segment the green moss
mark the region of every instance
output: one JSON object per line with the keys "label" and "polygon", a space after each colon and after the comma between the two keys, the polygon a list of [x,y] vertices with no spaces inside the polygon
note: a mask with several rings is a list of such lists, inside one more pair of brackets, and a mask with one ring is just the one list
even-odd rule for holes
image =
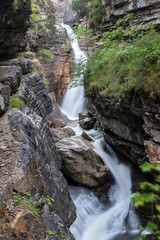
{"label": "green moss", "polygon": [[11,107],[22,109],[23,105],[24,107],[24,102],[21,100],[20,100],[18,96],[13,96],[11,97],[10,98],[9,103]]}
{"label": "green moss", "polygon": [[40,14],[41,10],[39,6],[37,4],[33,3],[32,2],[31,9],[33,14]]}

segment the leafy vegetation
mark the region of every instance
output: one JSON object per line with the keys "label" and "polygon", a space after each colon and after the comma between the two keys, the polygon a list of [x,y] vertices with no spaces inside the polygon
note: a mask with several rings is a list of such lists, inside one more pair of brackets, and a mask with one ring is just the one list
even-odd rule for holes
{"label": "leafy vegetation", "polygon": [[31,192],[29,191],[27,192],[22,190],[17,193],[18,192],[13,192],[13,196],[12,197],[15,203],[16,203],[20,204],[21,208],[25,203],[25,207],[26,207],[31,211],[32,215],[36,218],[39,223],[41,223],[40,214],[39,216],[41,204],[42,203],[32,200],[31,196]]}
{"label": "leafy vegetation", "polygon": [[[19,204],[21,208],[27,208],[31,211],[32,215],[36,218],[39,223],[41,223],[40,211],[42,207],[42,202],[36,201],[34,201],[31,197],[31,193],[30,191],[26,191],[22,190],[18,192],[13,192],[13,194],[12,198],[14,201],[14,202]],[[54,202],[54,199],[52,197],[48,196],[46,197],[42,196],[43,201],[49,205],[47,206],[52,206]]]}
{"label": "leafy vegetation", "polygon": [[[149,181],[143,182],[140,186],[140,188],[141,192],[137,192],[133,194],[132,194],[131,198],[133,199],[135,207],[139,207],[144,206],[147,204],[152,204],[152,220],[148,222],[144,229],[141,226],[141,229],[147,230],[151,235],[152,233],[152,239],[160,239],[160,229],[159,231],[160,225],[160,162],[156,162],[156,165],[146,162],[140,166],[142,170],[144,173],[151,172],[152,172],[155,177],[153,182],[147,182]],[[141,240],[146,238],[145,234],[144,236],[138,238],[137,240]]]}
{"label": "leafy vegetation", "polygon": [[76,11],[78,11],[77,12],[80,18],[81,17],[86,16],[88,18],[89,22],[92,27],[96,27],[101,23],[102,19],[102,4],[101,0],[73,0],[72,3],[72,9]]}
{"label": "leafy vegetation", "polygon": [[97,27],[101,24],[102,18],[102,5],[101,0],[91,0],[89,3],[89,22],[91,27]]}
{"label": "leafy vegetation", "polygon": [[[125,93],[133,89],[136,91],[142,89],[147,92],[152,96],[160,93],[160,83],[159,79],[160,71],[160,34],[154,29],[149,26],[145,26],[141,29],[134,25],[135,20],[133,14],[128,14],[123,18],[118,20],[116,24],[109,31],[104,33],[101,40],[101,44],[89,58],[85,78],[88,85],[89,90],[97,86],[101,89],[101,94],[110,98],[118,101],[125,97]],[[129,20],[132,20],[132,25],[128,24]]]}
{"label": "leafy vegetation", "polygon": [[38,51],[38,55],[39,57],[38,58],[41,62],[43,60],[44,61],[48,60],[48,59],[52,61],[53,61],[53,56],[52,52],[46,49],[42,49]]}
{"label": "leafy vegetation", "polygon": [[11,97],[10,98],[9,103],[11,107],[22,109],[22,108],[24,105],[24,104],[23,100],[20,100],[18,96],[13,96]]}
{"label": "leafy vegetation", "polygon": [[72,239],[70,238],[72,237],[67,235],[69,234],[66,235],[63,229],[64,227],[64,225],[63,224],[59,222],[58,225],[58,231],[56,232],[52,232],[54,231],[48,230],[46,231],[48,235],[53,236],[54,236],[54,239],[57,240],[59,239],[59,236],[61,236],[61,239],[68,240]]}
{"label": "leafy vegetation", "polygon": [[55,10],[54,5],[52,0],[45,0],[44,4],[46,9],[45,14],[46,12],[46,16],[42,17],[41,14],[41,9],[40,7],[42,4],[41,0],[37,5],[35,1],[35,0],[32,1],[31,7],[32,13],[30,17],[31,19],[31,30],[33,30],[37,33],[42,33],[47,36],[51,33],[49,32],[53,32],[55,28],[54,29],[55,19]]}

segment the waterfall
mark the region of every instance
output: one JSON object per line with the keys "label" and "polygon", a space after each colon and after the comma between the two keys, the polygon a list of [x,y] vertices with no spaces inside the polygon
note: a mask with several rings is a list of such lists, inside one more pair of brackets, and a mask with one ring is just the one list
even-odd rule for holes
{"label": "waterfall", "polygon": [[[70,120],[76,120],[78,117],[78,113],[80,112],[84,112],[86,108],[85,107],[85,102],[84,87],[82,84],[83,78],[83,74],[79,74],[81,75],[75,79],[74,78],[74,82],[76,82],[76,86],[72,87],[71,88],[72,82],[72,80],[69,84],[62,102],[61,109],[62,113],[66,115]],[[61,25],[66,29],[68,37],[71,43],[71,47],[72,47],[74,54],[74,60],[75,66],[78,66],[85,67],[86,61],[87,61],[87,57],[85,53],[81,50],[79,45],[78,40],[72,29],[69,25],[63,24]],[[76,73],[77,72],[76,68],[74,73]]]}
{"label": "waterfall", "polygon": [[[109,204],[102,204],[92,192],[83,188],[75,187],[70,187],[71,196],[75,204],[77,212],[77,217],[70,229],[76,240],[127,240],[134,239],[135,235],[139,233],[139,221],[134,213],[134,210],[132,202],[130,198],[132,186],[130,168],[119,162],[113,150],[106,144],[107,153],[103,148],[101,143],[104,141],[101,133],[92,129],[86,133],[93,139],[94,139],[93,146],[94,151],[99,155],[110,170],[115,179],[115,184],[111,188],[109,192]],[[77,119],[79,113],[85,109],[85,103],[84,88],[83,86],[79,86],[70,89],[70,83],[63,100],[61,111],[70,119]],[[70,26],[62,24],[66,30],[72,46],[74,54],[75,64],[82,60],[83,64],[87,59],[85,53],[80,48],[77,39]],[[76,133],[76,137],[80,137],[83,130],[80,126],[77,126],[73,129]],[[78,82],[82,80],[83,76],[81,75],[77,80]]]}
{"label": "waterfall", "polygon": [[102,159],[112,173],[115,179],[115,184],[111,188],[109,192],[109,204],[105,205],[101,203],[93,193],[86,191],[82,189],[75,195],[76,190],[77,191],[76,187],[72,187],[70,191],[77,210],[77,218],[71,227],[71,231],[77,240],[101,240],[134,239],[139,232],[138,225],[139,227],[139,221],[137,217],[134,213],[133,203],[130,198],[132,185],[131,180],[131,176],[129,167],[119,162],[115,154],[111,148],[106,144],[107,152],[104,151],[101,145],[103,138],[97,139],[96,138],[97,136],[93,130],[86,133],[96,139],[93,143],[94,150]]}

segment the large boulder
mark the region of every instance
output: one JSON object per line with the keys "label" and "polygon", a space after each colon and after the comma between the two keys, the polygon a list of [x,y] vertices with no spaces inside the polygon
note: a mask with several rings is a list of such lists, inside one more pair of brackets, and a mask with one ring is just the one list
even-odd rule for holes
{"label": "large boulder", "polygon": [[96,120],[92,118],[87,114],[83,113],[79,113],[79,123],[82,128],[86,130],[92,129],[94,127]]}
{"label": "large boulder", "polygon": [[66,127],[68,128],[51,128],[51,130],[53,137],[54,141],[57,142],[61,140],[62,139],[70,137],[75,135],[75,133],[72,128]]}
{"label": "large boulder", "polygon": [[81,139],[73,138],[66,138],[56,143],[56,146],[62,158],[63,163],[62,165],[62,169],[65,174],[75,181],[83,185],[90,187],[95,187],[99,186],[108,181],[110,181],[110,175],[109,171],[102,161],[100,157],[93,151],[92,146],[89,142]]}

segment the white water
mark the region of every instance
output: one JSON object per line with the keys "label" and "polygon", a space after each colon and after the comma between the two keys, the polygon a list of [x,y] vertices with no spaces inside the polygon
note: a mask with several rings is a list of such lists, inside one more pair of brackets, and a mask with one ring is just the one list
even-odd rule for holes
{"label": "white water", "polygon": [[[76,240],[125,240],[134,239],[134,236],[139,233],[138,226],[139,226],[139,222],[133,211],[133,206],[130,198],[132,185],[131,178],[130,169],[123,164],[120,164],[111,148],[106,144],[107,152],[103,150],[101,143],[103,139],[101,134],[94,130],[86,131],[88,135],[92,137],[95,141],[93,143],[94,150],[103,160],[112,173],[115,179],[115,183],[109,192],[109,203],[106,205],[101,203],[91,191],[76,187],[71,187],[70,189],[71,195],[76,206],[77,214],[77,218],[70,229]],[[84,110],[85,106],[84,87],[82,86],[70,89],[70,83],[62,103],[62,112],[70,119],[77,119],[78,113]],[[71,44],[74,52],[75,62],[81,60],[86,61],[85,53],[80,50],[77,38],[75,36],[69,25],[62,25],[67,29],[68,36],[71,40]],[[76,133],[76,137],[80,137],[82,130],[79,125],[73,129]],[[80,82],[83,76],[76,80]]]}
{"label": "white water", "polygon": [[[85,103],[84,86],[80,85],[75,87],[70,88],[73,83],[72,82],[71,80],[70,84],[69,84],[62,102],[61,109],[62,113],[66,115],[70,120],[76,120],[78,117],[78,113],[80,112],[84,112],[86,108],[85,107]],[[69,38],[71,42],[71,46],[73,50],[74,54],[74,60],[75,66],[81,64],[84,68],[87,60],[87,57],[85,53],[81,50],[79,45],[78,40],[72,29],[69,25],[62,24],[62,26],[66,29],[68,37]],[[83,79],[83,75],[81,74],[80,76],[73,80],[76,81],[77,85],[81,83]],[[76,74],[76,70],[75,68],[75,72]]]}
{"label": "white water", "polygon": [[[138,226],[139,226],[139,222],[136,216],[133,211],[133,206],[132,202],[130,198],[132,185],[131,180],[130,169],[126,166],[124,164],[120,164],[116,156],[110,147],[106,143],[107,152],[102,149],[101,143],[103,139],[100,134],[96,134],[96,131],[92,130],[86,133],[96,140],[93,143],[94,150],[103,160],[104,162],[109,168],[115,178],[115,182],[114,186],[110,188],[109,195],[109,202],[106,206],[100,202],[94,194],[83,189],[72,187],[70,191],[77,210],[77,218],[71,227],[71,231],[77,240],[97,240],[130,239],[134,239],[135,235],[139,233]],[[78,130],[77,131],[77,136],[81,132],[79,127],[74,129]]]}

